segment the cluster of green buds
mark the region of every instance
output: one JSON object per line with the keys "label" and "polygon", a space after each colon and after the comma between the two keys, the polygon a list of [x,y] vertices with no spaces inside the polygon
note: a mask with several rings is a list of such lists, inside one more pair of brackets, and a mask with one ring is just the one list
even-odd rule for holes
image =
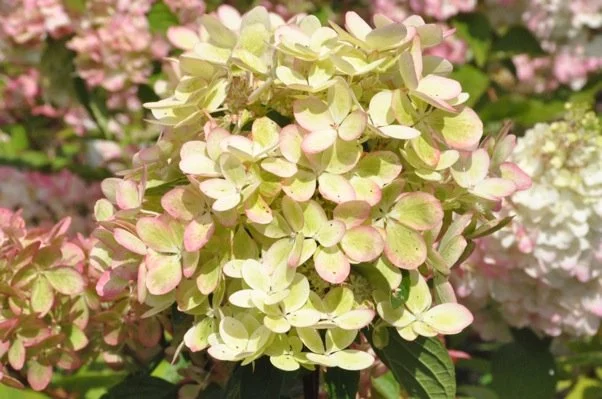
{"label": "cluster of green buds", "polygon": [[404,339],[457,333],[472,322],[472,314],[457,302],[447,278],[452,267],[470,254],[472,238],[494,231],[502,222],[493,215],[502,199],[528,186],[528,179],[515,165],[506,163],[514,138],[503,133],[480,144],[484,128],[476,113],[464,104],[468,98],[457,81],[448,78],[453,66],[442,58],[423,54],[423,49],[440,44],[447,32],[415,15],[398,24],[382,15],[375,15],[373,28],[354,12],[346,13],[344,29],[334,24],[325,28],[315,16],[297,16],[285,23],[258,6],[235,21],[204,14],[200,35],[181,39],[192,41],[176,62],[182,75],[171,97],[146,105],[165,130],[157,143],[135,155],[133,168],[103,183],[104,198],[95,207],[98,243],[91,254],[105,270],[96,288],[102,298],[130,296],[145,308],[140,317],[153,317],[169,311],[190,314],[194,319],[182,342],[192,352],[205,350],[216,359],[249,364],[263,355],[283,371],[322,366],[355,370],[369,367],[375,358],[357,344],[365,328],[372,325],[376,341],[383,343],[385,327],[394,327]]}
{"label": "cluster of green buds", "polygon": [[69,371],[77,369],[89,358],[89,342],[86,332],[91,316],[91,309],[98,307],[98,299],[94,293],[94,278],[88,278],[85,243],[76,239],[68,240],[65,235],[70,223],[69,218],[63,220],[50,229],[43,228],[27,230],[20,213],[0,207],[0,381],[4,384],[17,387],[23,387],[20,376],[13,376],[10,372],[23,373],[32,389],[41,390],[47,387],[52,377],[54,367]]}

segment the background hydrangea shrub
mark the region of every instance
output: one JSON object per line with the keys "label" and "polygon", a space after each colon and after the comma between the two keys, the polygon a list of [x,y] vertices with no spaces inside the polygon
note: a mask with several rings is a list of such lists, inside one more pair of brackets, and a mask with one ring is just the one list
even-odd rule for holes
{"label": "background hydrangea shrub", "polygon": [[581,106],[568,106],[566,119],[550,124],[538,124],[519,139],[511,159],[532,177],[533,188],[510,197],[501,211],[501,215],[515,215],[512,226],[480,240],[472,257],[457,270],[457,294],[477,313],[475,327],[486,338],[498,337],[506,331],[504,325],[516,327],[530,327],[536,331],[551,336],[594,336],[598,331],[602,314],[602,296],[600,275],[602,264],[602,237],[601,233],[602,199],[602,124],[593,112],[588,112]]}
{"label": "background hydrangea shrub", "polygon": [[333,23],[324,27],[315,16],[297,16],[286,22],[259,6],[237,19],[222,19],[219,14],[201,16],[203,28],[198,36],[183,30],[173,32],[172,40],[191,40],[189,47],[176,61],[181,74],[172,96],[146,105],[165,130],[157,143],[135,155],[133,168],[101,184],[106,198],[96,203],[95,212],[100,228],[94,234],[98,241],[90,254],[104,271],[95,289],[102,299],[130,294],[148,309],[143,316],[153,316],[173,307],[195,317],[183,344],[193,352],[205,350],[214,358],[248,364],[266,355],[274,366],[283,370],[324,366],[355,370],[370,367],[374,356],[354,343],[364,327],[373,326],[384,343],[389,325],[406,340],[459,332],[473,321],[470,312],[456,301],[447,279],[452,267],[470,252],[472,237],[492,232],[504,222],[493,215],[504,198],[529,186],[529,178],[514,164],[507,162],[515,139],[504,133],[481,142],[484,127],[476,114],[464,104],[468,98],[458,82],[448,77],[453,67],[445,59],[422,52],[443,41],[444,31],[414,15],[399,23],[377,14],[372,27],[353,12],[346,13],[344,28]]}

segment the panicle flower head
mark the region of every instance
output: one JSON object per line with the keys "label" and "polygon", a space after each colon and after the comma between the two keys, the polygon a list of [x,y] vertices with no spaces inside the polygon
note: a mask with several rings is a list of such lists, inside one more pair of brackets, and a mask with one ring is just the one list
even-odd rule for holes
{"label": "panicle flower head", "polygon": [[499,313],[498,320],[516,327],[529,326],[539,332],[553,336],[592,336],[598,331],[602,310],[601,278],[602,266],[602,124],[593,112],[588,112],[581,106],[569,105],[566,119],[552,124],[538,124],[519,139],[512,160],[532,177],[533,185],[530,190],[514,194],[503,208],[502,213],[515,215],[512,229],[506,229],[482,240],[470,261],[464,264],[456,277],[460,287],[458,294],[476,309],[482,308],[483,329],[486,336],[490,334],[486,326],[493,318],[485,312],[485,307],[494,308]]}
{"label": "panicle flower head", "polygon": [[453,67],[445,59],[423,52],[443,41],[444,29],[414,16],[397,23],[383,15],[376,15],[372,26],[353,12],[346,13],[344,28],[333,23],[324,27],[315,16],[295,16],[287,22],[260,6],[243,15],[223,6],[214,14],[200,16],[202,27],[198,33],[185,28],[171,31],[171,37],[184,51],[175,64],[178,80],[171,97],[145,104],[165,130],[156,144],[139,152],[133,159],[133,168],[101,183],[105,197],[95,204],[97,245],[92,249],[95,267],[104,270],[95,290],[103,299],[130,297],[146,310],[143,316],[156,316],[169,308],[195,316],[183,340],[191,352],[206,350],[214,359],[250,363],[264,355],[283,371],[320,366],[360,369],[369,367],[375,358],[355,342],[369,323],[395,327],[404,339],[457,333],[471,323],[472,314],[456,301],[447,278],[453,265],[469,254],[471,238],[497,229],[502,221],[492,216],[502,199],[529,186],[529,178],[515,165],[506,161],[515,139],[503,132],[482,142],[483,126],[476,114],[464,104],[468,97],[458,82],[448,77]]}

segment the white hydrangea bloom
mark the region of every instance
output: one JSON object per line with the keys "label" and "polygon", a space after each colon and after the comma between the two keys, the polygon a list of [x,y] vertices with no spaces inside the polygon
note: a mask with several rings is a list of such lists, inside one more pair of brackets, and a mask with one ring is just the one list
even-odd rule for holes
{"label": "white hydrangea bloom", "polygon": [[514,194],[502,212],[516,215],[511,227],[481,241],[476,251],[455,276],[459,296],[482,314],[475,317],[475,326],[485,338],[491,338],[502,330],[494,326],[496,319],[516,327],[529,327],[551,336],[569,335],[573,336],[594,335],[599,328],[602,312],[602,124],[593,113],[586,113],[581,109],[569,107],[567,120],[550,124],[538,124],[519,139],[513,159],[533,180],[532,189]]}

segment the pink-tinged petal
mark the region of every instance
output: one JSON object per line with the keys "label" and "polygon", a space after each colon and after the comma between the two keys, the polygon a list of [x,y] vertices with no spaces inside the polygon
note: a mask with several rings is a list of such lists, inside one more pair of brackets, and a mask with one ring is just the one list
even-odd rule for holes
{"label": "pink-tinged petal", "polygon": [[188,28],[181,26],[172,26],[167,31],[167,37],[171,44],[178,48],[182,50],[193,50],[195,45],[200,39],[196,32]]}
{"label": "pink-tinged petal", "polygon": [[342,221],[348,229],[361,225],[365,221],[367,220],[370,215],[371,207],[368,202],[355,200],[338,204],[334,209],[333,214],[334,218]]}
{"label": "pink-tinged petal", "polygon": [[147,251],[146,245],[135,235],[128,231],[120,228],[116,228],[113,235],[116,241],[121,245],[133,253],[141,255],[145,255]]}
{"label": "pink-tinged petal", "polygon": [[31,388],[36,391],[41,391],[45,389],[51,381],[52,377],[52,366],[48,365],[43,365],[34,360],[28,361],[27,370],[27,380]]}
{"label": "pink-tinged petal", "polygon": [[184,187],[176,187],[163,195],[161,199],[161,205],[166,212],[171,216],[177,219],[188,221],[192,220],[201,209],[202,208],[199,196],[194,194],[191,189]]}
{"label": "pink-tinged petal", "polygon": [[303,138],[302,145],[302,149],[304,153],[309,154],[314,154],[319,153],[333,146],[336,140],[337,136],[337,132],[332,128],[328,128],[325,130],[317,130],[310,133]]}
{"label": "pink-tinged petal", "polygon": [[382,197],[382,191],[379,185],[374,181],[368,178],[364,178],[353,176],[349,181],[353,188],[356,194],[356,200],[365,201],[371,206],[375,206],[381,201]]}
{"label": "pink-tinged petal", "polygon": [[205,214],[200,217],[193,220],[186,226],[184,233],[184,246],[185,250],[190,252],[199,250],[204,247],[211,238],[215,230],[215,224],[209,214]]}
{"label": "pink-tinged petal", "polygon": [[507,159],[511,155],[513,151],[516,146],[516,136],[512,135],[505,135],[502,139],[495,143],[495,147],[492,156],[492,165],[499,165]]}
{"label": "pink-tinged petal", "polygon": [[291,124],[284,127],[280,132],[280,136],[279,147],[282,154],[289,162],[296,164],[302,159],[303,155],[301,144],[303,140],[304,133],[298,125]]}
{"label": "pink-tinged petal", "polygon": [[272,157],[262,160],[261,165],[262,169],[279,177],[288,178],[294,176],[298,169],[296,164],[281,158],[270,158]]}
{"label": "pink-tinged petal", "polygon": [[452,79],[432,74],[426,76],[420,80],[415,90],[424,94],[430,97],[445,101],[453,99],[459,95],[462,91],[460,83]]}
{"label": "pink-tinged petal", "polygon": [[444,334],[457,334],[473,322],[473,316],[469,310],[462,305],[455,303],[447,303],[443,304],[437,305],[427,311],[423,316],[423,321],[428,325],[439,333]]}
{"label": "pink-tinged petal", "polygon": [[318,248],[314,255],[314,263],[317,272],[322,279],[330,283],[335,284],[342,283],[346,279],[350,272],[350,263],[344,254],[335,246],[328,248]]}
{"label": "pink-tinged petal", "polygon": [[8,353],[8,360],[10,365],[16,370],[21,370],[25,363],[26,353],[26,349],[21,339],[15,339],[10,346]]}
{"label": "pink-tinged petal", "polygon": [[116,202],[120,209],[134,209],[139,207],[141,202],[138,185],[134,181],[128,180],[123,180],[118,183],[116,190]]}
{"label": "pink-tinged petal", "polygon": [[387,126],[383,126],[379,127],[379,131],[385,136],[395,139],[404,140],[408,140],[420,136],[420,131],[414,128],[409,126],[395,125],[389,125]]}
{"label": "pink-tinged petal", "polygon": [[369,33],[366,37],[366,41],[371,47],[382,51],[395,48],[401,46],[404,42],[406,43],[412,38],[408,34],[408,30],[402,23],[393,23],[378,28]]}
{"label": "pink-tinged petal", "polygon": [[315,192],[316,186],[316,178],[313,173],[300,169],[293,177],[286,179],[282,182],[282,188],[286,195],[298,202],[305,202],[312,198]]}
{"label": "pink-tinged petal", "polygon": [[514,182],[518,190],[525,190],[530,188],[532,184],[531,178],[517,165],[511,162],[504,162],[499,166],[502,178]]}
{"label": "pink-tinged petal", "polygon": [[424,192],[403,193],[388,214],[390,217],[407,226],[415,230],[422,231],[429,230],[433,228],[443,220],[443,210],[440,201],[432,195]]}
{"label": "pink-tinged petal", "polygon": [[470,107],[464,107],[459,114],[453,114],[442,112],[434,112],[428,117],[429,123],[435,131],[439,131],[447,144],[453,149],[464,151],[472,151],[477,148],[483,133],[483,123],[477,114]]}
{"label": "pink-tinged petal", "polygon": [[322,247],[331,247],[339,243],[343,237],[346,230],[345,225],[342,221],[336,220],[330,220],[323,224],[316,234],[314,238],[319,242]]}
{"label": "pink-tinged petal", "polygon": [[207,177],[216,177],[221,175],[214,160],[210,159],[206,154],[206,143],[199,141],[189,141],[183,145],[180,151],[180,157],[181,159],[179,165],[180,169],[183,173]]}
{"label": "pink-tinged petal", "polygon": [[458,161],[454,164],[450,170],[453,178],[461,187],[468,188],[473,187],[485,179],[489,171],[490,163],[490,159],[486,150],[481,148],[473,152],[467,152],[461,153]]}
{"label": "pink-tinged petal", "polygon": [[186,252],[186,251],[182,253],[182,266],[183,274],[185,278],[191,278],[194,274],[198,268],[200,256],[200,252],[198,251]]}
{"label": "pink-tinged petal", "polygon": [[341,247],[349,259],[356,262],[368,262],[378,258],[383,251],[385,243],[380,233],[374,228],[370,226],[358,226],[346,231],[341,241]]}
{"label": "pink-tinged petal", "polygon": [[366,23],[364,19],[359,16],[356,12],[350,11],[345,14],[345,27],[349,33],[350,33],[355,37],[363,41],[366,37],[373,29]]}
{"label": "pink-tinged petal", "polygon": [[294,243],[287,260],[287,266],[295,268],[299,266],[302,255],[303,250],[304,238],[301,234],[295,236]]}
{"label": "pink-tinged petal", "polygon": [[262,196],[257,193],[254,193],[246,200],[244,206],[246,215],[252,222],[265,225],[270,223],[273,219],[272,210]]}
{"label": "pink-tinged petal", "polygon": [[238,157],[242,159],[248,160],[252,160],[254,155],[253,146],[253,141],[246,137],[238,135],[231,135],[222,140],[221,147],[223,151],[228,151],[232,153]]}
{"label": "pink-tinged petal", "polygon": [[384,252],[388,260],[396,266],[403,269],[416,269],[425,262],[427,255],[427,250],[425,242],[422,236],[413,230],[403,225],[390,220],[386,227],[386,235]]}
{"label": "pink-tinged petal", "polygon": [[220,199],[229,196],[237,194],[236,186],[228,181],[224,179],[219,179],[215,178],[206,180],[200,183],[200,189],[204,194],[213,199]]}
{"label": "pink-tinged petal", "polygon": [[490,178],[481,182],[474,187],[470,192],[475,195],[486,199],[493,200],[499,200],[505,197],[509,196],[515,192],[517,188],[514,182],[512,181],[501,178]]}
{"label": "pink-tinged petal", "polygon": [[340,203],[355,200],[355,191],[349,181],[342,176],[324,173],[318,178],[319,186],[319,193],[326,199],[336,203]]}
{"label": "pink-tinged petal", "polygon": [[128,285],[129,281],[120,277],[113,272],[120,268],[112,270],[107,270],[103,272],[98,281],[96,285],[96,291],[98,295],[102,298],[107,300],[111,300],[115,298],[124,292],[125,287]]}
{"label": "pink-tinged petal", "polygon": [[318,98],[311,97],[309,98],[302,99],[294,101],[293,110],[295,119],[299,125],[310,132],[329,129],[334,123],[332,118],[328,109],[328,105]]}
{"label": "pink-tinged petal", "polygon": [[154,295],[164,295],[174,290],[180,282],[182,278],[182,268],[178,256],[154,254],[152,255],[147,255],[146,264],[148,271],[146,277],[146,285],[150,293]]}
{"label": "pink-tinged petal", "polygon": [[356,110],[347,116],[341,124],[338,129],[338,135],[342,140],[347,141],[351,141],[359,138],[364,131],[367,125],[367,117],[366,113],[360,110]]}

